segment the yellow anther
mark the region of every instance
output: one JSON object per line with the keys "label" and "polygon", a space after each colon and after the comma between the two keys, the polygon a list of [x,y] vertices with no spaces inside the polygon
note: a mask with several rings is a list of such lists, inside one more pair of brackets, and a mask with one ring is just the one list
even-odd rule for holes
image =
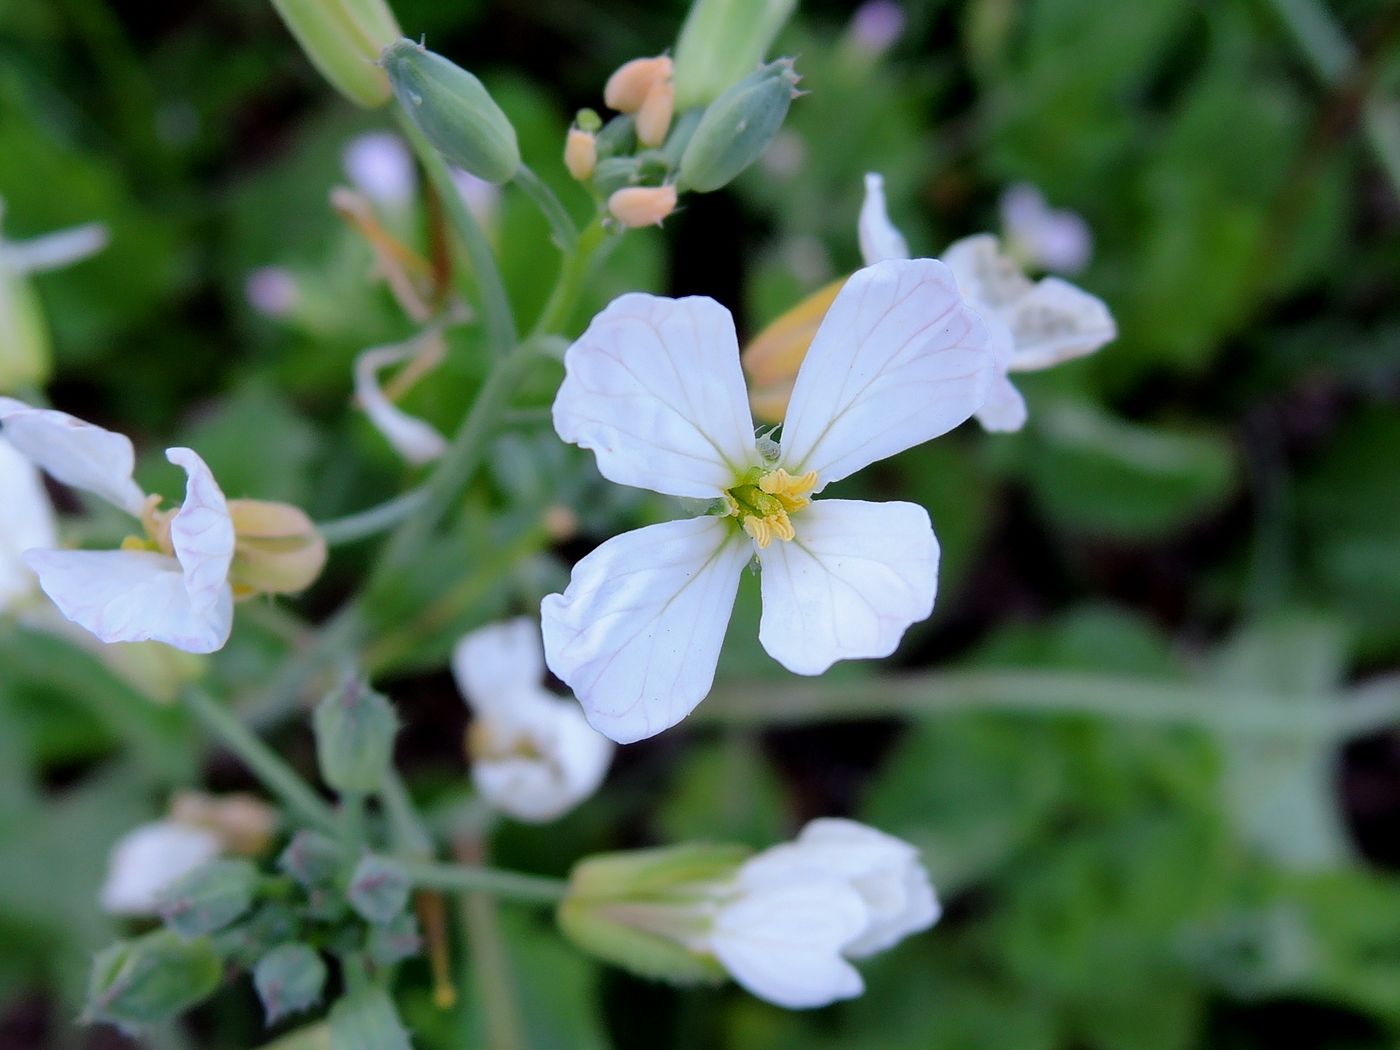
{"label": "yellow anther", "polygon": [[168,555],[174,555],[170,539],[170,521],[173,516],[173,511],[162,512],[158,509],[162,501],[162,496],[152,494],[147,496],[139,515],[141,522],[150,542],[135,549],[150,549],[151,545]]}
{"label": "yellow anther", "polygon": [[763,492],[777,497],[789,512],[806,506],[809,502],[808,495],[816,486],[818,479],[816,471],[809,471],[802,475],[794,477],[784,469],[780,468],[765,475],[759,479],[758,485]]}
{"label": "yellow anther", "polygon": [[795,536],[795,529],[789,517],[809,504],[808,494],[817,486],[818,476],[814,470],[795,477],[780,468],[760,475],[757,468],[723,495],[729,516],[737,518],[744,531],[760,549],[764,549],[774,540],[791,541]]}
{"label": "yellow anther", "polygon": [[136,536],[127,536],[122,541],[120,549],[129,552],[148,552],[151,548],[149,543],[141,538]]}

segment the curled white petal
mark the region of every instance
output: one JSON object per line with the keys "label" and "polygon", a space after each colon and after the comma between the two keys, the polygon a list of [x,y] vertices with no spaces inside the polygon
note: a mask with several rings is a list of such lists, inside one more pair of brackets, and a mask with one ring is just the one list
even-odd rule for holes
{"label": "curled white petal", "polygon": [[160,892],[177,879],[217,856],[220,850],[220,840],[213,831],[167,820],[142,825],[129,832],[114,845],[109,858],[107,876],[99,894],[99,901],[103,909],[111,914],[136,916],[155,915]]}
{"label": "curled white petal", "polygon": [[21,559],[28,549],[56,547],[58,542],[52,507],[43,487],[38,471],[29,460],[0,437],[0,614],[35,588],[33,575]]}
{"label": "curled white petal", "polygon": [[595,452],[600,473],[614,482],[678,496],[714,499],[756,460],[753,425],[739,359],[737,338],[730,313],[712,299],[697,297],[674,299],[635,293],[620,296],[601,312],[565,354],[566,376],[553,406],[554,424],[562,439]]}
{"label": "curled white petal", "polygon": [[547,596],[540,607],[547,665],[577,696],[591,725],[617,743],[629,743],[655,734],[679,722],[706,696],[712,683],[722,640],[731,614],[741,571],[752,555],[752,545],[726,521],[710,516],[649,526],[611,538],[577,564],[566,592]]}
{"label": "curled white petal", "polygon": [[392,132],[369,132],[358,136],[351,140],[343,152],[342,161],[347,176],[356,187],[378,205],[393,210],[402,209],[412,202],[416,192],[416,178],[412,158],[404,141]]}
{"label": "curled white petal", "polygon": [[931,615],[936,591],[939,550],[926,510],[905,502],[877,503],[830,499],[816,501],[793,516],[794,540],[774,542],[759,552],[763,609],[758,637],[766,652],[796,674],[819,675],[839,659],[884,657],[893,653],[907,626]]}
{"label": "curled white petal", "polygon": [[105,642],[159,641],[191,653],[206,653],[218,650],[226,643],[232,624],[232,593],[226,586],[208,609],[195,612],[180,563],[171,557],[149,551],[84,551],[30,550],[24,556],[25,563],[39,578],[40,586],[65,616]]}
{"label": "curled white petal", "polygon": [[539,688],[518,692],[488,707],[473,731],[474,739],[483,741],[482,750],[473,754],[472,779],[479,793],[496,808],[522,822],[552,821],[591,795],[601,786],[615,749],[613,743],[590,726],[576,703],[552,696]]}
{"label": "curled white petal", "polygon": [[0,397],[0,420],[5,438],[34,464],[63,484],[91,492],[135,515],[140,513],[145,496],[133,479],[134,449],[128,438],[55,410],[33,408],[15,399]]}
{"label": "curled white petal", "polygon": [[979,307],[994,312],[1012,304],[1030,292],[1034,285],[1015,261],[1002,252],[997,238],[990,234],[979,234],[958,240],[947,248],[940,258],[953,273],[962,294]]}
{"label": "curled white petal", "polygon": [[1073,211],[1051,209],[1038,188],[1026,183],[1017,183],[1003,193],[1000,203],[1003,231],[1008,241],[1018,246],[1031,263],[1049,270],[1073,275],[1083,269],[1092,255],[1093,237],[1087,222]]}
{"label": "curled white petal", "polygon": [[204,461],[190,448],[167,449],[167,459],[187,473],[186,497],[182,505],[172,518],[170,528],[171,542],[182,570],[191,611],[197,617],[204,617],[224,601],[229,592],[228,574],[235,550],[235,531],[224,495]]}
{"label": "curled white petal", "polygon": [[1012,334],[1015,349],[1009,366],[1012,371],[1040,370],[1071,359],[1092,353],[1117,337],[1116,324],[1106,304],[1100,299],[1056,277],[1045,277],[1031,291],[1004,310],[1003,314]]}
{"label": "curled white petal", "polygon": [[754,995],[789,1009],[813,1008],[860,995],[864,986],[859,974],[842,955],[842,951],[868,928],[868,910],[859,895],[849,886],[835,879],[814,879],[744,891],[735,901],[720,909],[709,936],[709,949],[737,982]]}
{"label": "curled white petal", "polygon": [[502,704],[508,704],[515,695],[538,688],[544,677],[544,659],[539,626],[532,619],[522,617],[485,626],[467,634],[453,647],[452,670],[459,690],[474,710],[483,714]]}
{"label": "curled white petal", "polygon": [[110,236],[107,227],[101,223],[90,223],[43,235],[26,241],[5,243],[0,258],[6,268],[18,273],[32,273],[64,268],[100,252],[109,244]]}
{"label": "curled white petal", "polygon": [[410,464],[421,465],[439,458],[447,448],[447,442],[443,435],[427,422],[403,412],[385,395],[378,382],[378,375],[381,370],[414,354],[416,349],[411,346],[387,346],[366,350],[357,356],[354,367],[356,397],[370,420],[395,450]]}
{"label": "curled white petal", "polygon": [[948,268],[936,260],[886,261],[857,272],[843,287],[824,318],[798,372],[782,431],[780,463],[795,475],[816,470],[820,488],[872,463],[942,434],[969,418],[984,402],[996,369],[991,333],[976,312],[965,303]]}
{"label": "curled white petal", "polygon": [[864,263],[868,266],[884,260],[909,258],[909,250],[906,239],[893,224],[888,216],[882,175],[868,172],[865,176],[865,194],[858,221],[858,238]]}
{"label": "curled white petal", "polygon": [[988,432],[1013,432],[1022,429],[1028,416],[1025,400],[1015,386],[1005,375],[1000,375],[994,382],[987,400],[975,415],[978,421]]}

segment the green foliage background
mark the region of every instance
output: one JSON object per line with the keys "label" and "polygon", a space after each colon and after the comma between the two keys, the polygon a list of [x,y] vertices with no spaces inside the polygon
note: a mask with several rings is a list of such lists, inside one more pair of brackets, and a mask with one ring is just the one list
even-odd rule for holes
{"label": "green foliage background", "polygon": [[[493,843],[499,862],[556,875],[591,850],[698,837],[770,844],[815,815],[848,813],[919,844],[949,909],[940,926],[865,965],[865,997],[809,1016],[781,1012],[732,989],[676,992],[603,971],[562,942],[542,914],[503,913],[531,1047],[1098,1050],[1400,1046],[1400,752],[1386,719],[1347,716],[1385,697],[1400,646],[1400,203],[1345,80],[1327,84],[1288,19],[1315,9],[1297,0],[1107,4],[1086,0],[911,0],[905,34],[886,57],[866,55],[848,37],[846,4],[807,3],[779,42],[806,78],[782,140],[789,164],[768,158],[723,194],[694,199],[661,230],[629,234],[574,322],[627,288],[719,297],[749,336],[805,293],[858,265],[854,225],[864,170],[884,171],[893,215],[919,254],[994,225],[997,193],[1025,179],[1093,225],[1097,251],[1079,282],[1112,305],[1122,336],[1097,357],[1025,380],[1032,424],[1015,437],[962,432],[900,457],[845,488],[929,506],[945,552],[939,608],[887,665],[844,665],[818,685],[789,679],[756,646],[757,587],[745,582],[715,696],[685,728],[624,752],[604,793],[552,828],[505,827]],[[385,292],[365,281],[370,256],[326,206],[346,141],[384,118],[354,110],[318,81],[268,5],[230,0],[156,6],[112,0],[0,1],[0,189],[10,238],[95,219],[112,227],[112,247],[84,265],[36,279],[57,350],[54,404],[133,435],[152,489],[176,482],[158,450],[185,442],[201,450],[230,495],[295,501],[323,520],[388,499],[415,479],[348,403],[355,352],[410,333]],[[108,847],[123,831],[161,811],[174,785],[249,786],[176,708],[151,703],[88,654],[46,634],[0,624],[0,1046],[107,1047],[114,1037],[74,1029],[90,954],[118,932],[94,905]],[[430,560],[378,597],[373,665],[406,726],[398,755],[416,793],[446,825],[468,791],[458,740],[466,715],[441,668],[453,639],[495,615],[530,610],[592,543],[671,513],[661,500],[602,485],[587,458],[528,420],[552,395],[543,377]],[[516,123],[525,157],[573,204],[583,205],[560,163],[562,129],[620,61],[667,47],[684,13],[678,2],[404,0],[394,5],[404,30],[480,74]],[[233,644],[205,670],[212,689],[237,696],[264,681],[291,639],[352,589],[371,552],[360,545],[335,552],[327,577],[285,616],[270,607],[241,612]],[[512,300],[527,320],[541,307],[555,262],[542,218],[508,190],[493,233]],[[407,405],[450,432],[483,377],[479,333],[468,326]],[[150,1046],[242,1047],[271,1039],[245,981]],[[1375,52],[1362,85],[1397,109],[1400,39],[1384,0],[1333,3],[1338,28]],[[478,1045],[478,1003],[443,1013],[431,1004],[424,967],[409,968],[400,1005],[422,1046]],[[257,316],[243,297],[247,273],[270,264],[296,273],[303,305],[284,323]],[[800,713],[806,692],[842,706],[840,723],[757,726],[774,697]],[[580,514],[581,536],[553,547],[537,527],[544,510],[562,502]],[[272,730],[281,750],[313,769],[306,727],[296,720]]]}

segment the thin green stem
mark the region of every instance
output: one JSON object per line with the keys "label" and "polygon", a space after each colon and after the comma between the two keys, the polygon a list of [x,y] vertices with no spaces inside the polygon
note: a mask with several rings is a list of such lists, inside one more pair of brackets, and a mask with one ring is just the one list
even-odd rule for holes
{"label": "thin green stem", "polygon": [[[508,951],[501,929],[497,903],[489,894],[481,891],[472,891],[459,895],[459,914],[462,936],[470,953],[471,973],[482,1005],[488,1046],[496,1050],[524,1050],[526,1042],[516,981]],[[461,843],[458,848],[459,860],[470,861],[482,859],[479,843]]]}
{"label": "thin green stem", "polygon": [[433,853],[432,838],[415,805],[407,788],[397,770],[391,766],[384,776],[379,792],[388,820],[391,838],[395,852],[401,856],[408,856],[418,859],[429,859]]}
{"label": "thin green stem", "polygon": [[564,881],[547,877],[484,867],[476,867],[416,860],[400,860],[413,884],[421,888],[437,889],[452,892],[480,891],[527,903],[555,904],[565,896],[567,885]]}
{"label": "thin green stem", "polygon": [[426,499],[426,492],[421,488],[415,488],[383,503],[359,512],[315,524],[316,528],[329,547],[333,547],[352,543],[391,529],[417,512]]}
{"label": "thin green stem", "polygon": [[568,321],[591,274],[600,251],[611,244],[614,239],[603,224],[603,219],[600,214],[582,232],[573,251],[564,258],[556,284],[531,333],[531,338],[560,334]]}
{"label": "thin green stem", "polygon": [[483,322],[489,341],[497,354],[505,355],[516,345],[517,335],[509,300],[488,238],[466,204],[453,181],[447,164],[401,111],[398,118],[401,129],[412,145],[441,200],[445,212],[467,255],[480,299]]}
{"label": "thin green stem", "polygon": [[339,835],[340,825],[333,809],[289,764],[252,732],[228,709],[198,688],[187,688],[183,695],[185,704],[220,743],[237,756],[264,785],[309,824],[332,835]]}
{"label": "thin green stem", "polygon": [[515,178],[516,183],[538,207],[550,225],[554,242],[559,249],[566,254],[574,251],[579,237],[577,227],[556,195],[528,166],[522,164]]}

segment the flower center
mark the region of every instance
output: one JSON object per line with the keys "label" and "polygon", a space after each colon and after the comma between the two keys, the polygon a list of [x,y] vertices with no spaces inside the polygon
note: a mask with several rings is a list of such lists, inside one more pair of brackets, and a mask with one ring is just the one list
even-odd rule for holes
{"label": "flower center", "polygon": [[784,469],[768,470],[754,467],[742,477],[735,486],[725,492],[724,497],[729,516],[737,518],[741,526],[760,549],[768,546],[774,538],[789,542],[795,535],[789,516],[809,504],[809,495],[819,480],[815,471],[794,477]]}

